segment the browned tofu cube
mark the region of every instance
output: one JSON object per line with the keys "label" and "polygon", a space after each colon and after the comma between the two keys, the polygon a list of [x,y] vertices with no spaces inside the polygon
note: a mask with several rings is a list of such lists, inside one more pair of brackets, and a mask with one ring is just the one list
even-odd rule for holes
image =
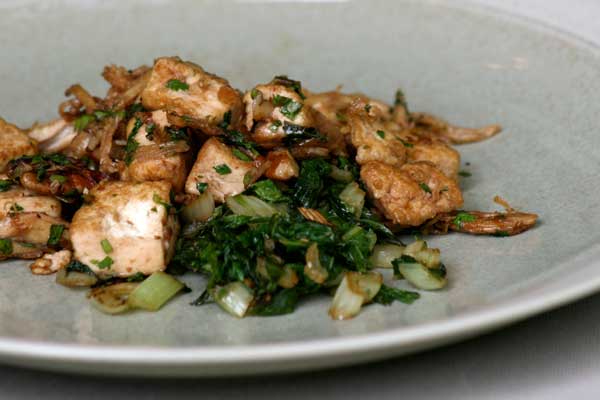
{"label": "browned tofu cube", "polygon": [[190,62],[185,62],[177,57],[164,57],[156,60],[148,83],[142,93],[142,103],[147,109],[154,110],[162,109],[173,115],[180,117],[179,121],[186,125],[202,128],[207,134],[217,134],[222,131],[218,126],[229,114],[230,126],[236,126],[241,119],[243,106],[240,94],[229,85],[228,81],[205,71],[199,66]]}
{"label": "browned tofu cube", "polygon": [[81,207],[74,215],[70,232],[75,258],[88,266],[99,276],[117,276],[126,277],[138,273],[148,274],[165,269],[174,251],[174,245],[178,231],[178,225],[176,217],[170,213],[165,206],[169,201],[170,183],[164,181],[139,183],[116,181],[104,181],[90,192],[92,202]]}
{"label": "browned tofu cube", "polygon": [[202,147],[188,177],[185,188],[187,193],[192,194],[199,194],[198,183],[204,183],[208,184],[207,190],[212,194],[215,201],[223,202],[226,197],[236,195],[241,193],[262,174],[260,167],[262,163],[260,160],[250,161],[245,161],[238,158],[230,147],[226,145],[216,138],[209,138]]}
{"label": "browned tofu cube", "polygon": [[20,129],[14,125],[8,123],[0,117],[0,172],[5,171],[8,163],[10,160],[26,155],[34,155],[37,151],[36,143],[31,139]]}

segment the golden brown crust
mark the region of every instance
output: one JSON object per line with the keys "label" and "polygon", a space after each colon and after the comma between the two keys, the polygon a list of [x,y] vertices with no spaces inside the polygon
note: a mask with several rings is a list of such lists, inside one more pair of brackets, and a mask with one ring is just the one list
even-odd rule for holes
{"label": "golden brown crust", "polygon": [[417,226],[441,213],[451,211],[461,206],[463,202],[462,195],[456,181],[449,178],[431,164],[426,162],[408,163],[398,168],[379,161],[373,161],[362,166],[360,175],[368,190],[370,196],[384,215],[394,223],[404,226]]}

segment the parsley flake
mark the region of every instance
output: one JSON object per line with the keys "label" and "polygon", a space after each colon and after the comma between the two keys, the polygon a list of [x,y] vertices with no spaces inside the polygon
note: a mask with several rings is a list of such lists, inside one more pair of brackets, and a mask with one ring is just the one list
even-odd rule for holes
{"label": "parsley flake", "polygon": [[136,118],[133,128],[130,134],[127,139],[127,142],[125,148],[126,155],[125,160],[126,165],[130,165],[133,160],[136,151],[139,146],[139,144],[135,138],[136,135],[143,124],[142,120],[140,118]]}
{"label": "parsley flake", "polygon": [[385,139],[385,132],[381,130],[377,130],[376,134],[382,139]]}
{"label": "parsley flake", "polygon": [[55,224],[51,225],[49,236],[47,243],[48,246],[54,246],[58,245],[62,237],[65,227],[64,225]]}
{"label": "parsley flake", "polygon": [[13,184],[14,183],[10,180],[6,179],[0,179],[0,192],[4,192],[9,190]]}
{"label": "parsley flake", "polygon": [[470,177],[473,175],[470,172],[462,170],[463,171],[461,171],[457,174],[462,177]]}
{"label": "parsley flake", "polygon": [[459,212],[453,220],[452,222],[455,226],[460,227],[462,227],[463,222],[472,222],[476,221],[477,218],[473,215],[466,212]]}
{"label": "parsley flake", "polygon": [[113,248],[109,241],[106,239],[102,239],[100,243],[103,250],[106,254],[110,254],[113,250]]}
{"label": "parsley flake", "polygon": [[100,261],[94,260],[91,261],[91,263],[95,265],[99,268],[102,269],[110,269],[114,262],[112,258],[108,256],[105,257],[105,258]]}
{"label": "parsley flake", "polygon": [[60,184],[66,183],[67,179],[65,176],[56,174],[54,174],[50,176],[49,180],[53,182],[57,182]]}
{"label": "parsley flake", "polygon": [[8,255],[12,254],[13,250],[12,240],[10,239],[0,239],[0,254],[3,255]]}
{"label": "parsley flake", "polygon": [[241,160],[246,162],[250,162],[254,160],[253,159],[243,152],[237,148],[233,148],[232,151],[233,155],[237,158]]}
{"label": "parsley flake", "polygon": [[230,167],[226,164],[222,164],[218,165],[213,167],[213,168],[218,174],[222,175],[226,175],[231,173],[232,171]]}
{"label": "parsley flake", "polygon": [[202,182],[198,182],[196,185],[196,187],[199,193],[202,194],[208,189],[208,183]]}
{"label": "parsley flake", "polygon": [[186,83],[180,80],[176,79],[171,79],[164,85],[169,89],[175,91],[181,91],[181,90],[185,91],[189,89],[189,85]]}
{"label": "parsley flake", "polygon": [[431,189],[430,188],[426,183],[422,182],[420,183],[419,184],[420,188],[424,191],[428,193],[432,193]]}

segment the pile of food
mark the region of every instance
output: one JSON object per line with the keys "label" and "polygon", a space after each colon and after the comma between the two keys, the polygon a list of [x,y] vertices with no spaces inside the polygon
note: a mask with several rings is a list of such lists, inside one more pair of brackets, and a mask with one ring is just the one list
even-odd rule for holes
{"label": "pile of food", "polygon": [[189,272],[205,274],[208,282],[192,305],[214,302],[233,315],[277,315],[292,312],[301,298],[318,293],[333,294],[329,315],[336,320],[354,317],[366,303],[414,302],[420,295],[384,282],[379,268],[392,268],[394,277],[425,291],[444,288],[447,273],[438,249],[429,248],[421,238],[406,245],[397,238],[402,232],[414,235],[441,234],[451,231],[500,236],[514,235],[535,226],[537,215],[516,211],[498,197],[506,212],[464,211],[459,181],[460,155],[450,144],[470,143],[489,138],[501,130],[495,125],[477,129],[455,127],[429,114],[410,112],[402,92],[398,90],[393,106],[360,94],[345,94],[339,90],[314,94],[284,75],[242,93],[230,86],[229,82],[177,57],[158,58],[152,67],[143,66],[132,70],[112,65],[102,71],[110,87],[104,99],[93,96],[77,83],[66,90],[67,100],[58,106],[61,118],[23,130],[0,119],[0,259],[35,259],[30,267],[33,274],[56,274],[56,281],[66,287],[91,287],[88,298],[102,311],[114,314],[133,309],[157,310],[179,292],[190,290],[174,276]]}

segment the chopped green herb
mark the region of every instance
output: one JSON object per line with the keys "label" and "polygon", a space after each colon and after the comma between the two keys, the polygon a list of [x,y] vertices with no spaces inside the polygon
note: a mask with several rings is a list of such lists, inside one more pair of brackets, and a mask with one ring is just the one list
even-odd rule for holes
{"label": "chopped green herb", "polygon": [[217,125],[224,130],[228,128],[231,122],[231,118],[232,114],[230,110],[224,113],[222,122]]}
{"label": "chopped green herb", "polygon": [[477,218],[473,215],[466,212],[459,212],[453,220],[452,223],[458,227],[462,226],[463,222],[472,222],[476,221]]}
{"label": "chopped green herb", "polygon": [[260,91],[258,89],[254,88],[251,91],[251,98],[254,99],[258,97],[260,93]]}
{"label": "chopped green herb", "polygon": [[286,121],[283,125],[283,130],[286,135],[284,139],[284,143],[289,146],[289,145],[310,139],[316,139],[324,142],[328,139],[325,136],[321,135],[317,129],[313,127],[305,127],[298,125],[290,123]]}
{"label": "chopped green herb", "polygon": [[54,174],[49,177],[50,181],[59,183],[60,184],[66,183],[67,179],[65,176],[56,174]]}
{"label": "chopped green herb", "polygon": [[11,255],[13,251],[13,246],[12,241],[13,240],[9,239],[4,238],[6,239],[0,239],[0,254],[3,255]]}
{"label": "chopped green herb", "polygon": [[154,132],[156,128],[156,124],[152,123],[148,123],[146,126],[146,138],[151,141],[153,140],[154,136]]}
{"label": "chopped green herb", "polygon": [[390,305],[395,301],[399,301],[403,303],[410,304],[412,303],[420,297],[419,293],[411,291],[407,291],[387,286],[388,285],[382,285],[377,295],[373,298],[373,302],[385,305]]}
{"label": "chopped green herb", "polygon": [[281,76],[276,76],[274,79],[274,83],[277,84],[292,88],[300,97],[300,98],[304,100],[306,98],[302,92],[302,89],[301,82],[289,78],[285,75],[279,75]]}
{"label": "chopped green herb", "polygon": [[199,193],[202,194],[208,189],[208,183],[204,182],[197,182],[196,187]]}
{"label": "chopped green herb", "polygon": [[100,243],[103,250],[106,254],[110,254],[113,250],[113,248],[109,241],[106,239],[102,239]]}
{"label": "chopped green herb", "polygon": [[164,207],[167,213],[169,213],[172,207],[172,205],[164,200],[156,193],[154,193],[153,196],[153,202]]}
{"label": "chopped green herb", "polygon": [[408,111],[408,109],[405,95],[401,89],[398,89],[395,94],[395,98],[394,105],[396,106],[400,106],[402,107]]}
{"label": "chopped green herb", "polygon": [[74,120],[73,126],[76,131],[81,131],[85,129],[88,125],[96,119],[94,115],[85,114],[80,116]]}
{"label": "chopped green herb", "polygon": [[426,183],[422,182],[420,183],[419,184],[420,188],[424,191],[428,193],[432,193],[431,189],[430,188]]}
{"label": "chopped green herb", "polygon": [[470,172],[466,171],[461,171],[457,174],[460,175],[462,177],[470,177],[473,175]]}
{"label": "chopped green herb", "polygon": [[93,271],[86,265],[76,260],[72,260],[65,268],[67,273],[73,272],[77,272],[84,273],[91,275],[95,275]]}
{"label": "chopped green herb", "polygon": [[140,272],[137,272],[137,273],[127,278],[127,281],[130,282],[138,282],[143,281],[146,277],[147,276]]}
{"label": "chopped green herb", "polygon": [[291,99],[285,96],[275,95],[272,100],[274,105],[280,107],[280,110],[283,115],[293,121],[304,105]]}
{"label": "chopped green herb", "polygon": [[415,146],[413,144],[406,141],[401,138],[397,138],[405,147],[410,148],[411,148]]}
{"label": "chopped green herb", "polygon": [[370,104],[366,104],[364,108],[364,110],[368,113],[369,113],[372,107]]}
{"label": "chopped green herb", "polygon": [[347,117],[344,115],[338,112],[336,112],[335,117],[336,115],[336,119],[340,122],[347,122]]}
{"label": "chopped green herb", "polygon": [[218,174],[222,175],[226,175],[231,173],[232,171],[230,167],[226,164],[221,164],[213,167],[213,168]]}
{"label": "chopped green herb", "polygon": [[269,130],[274,133],[282,126],[282,122],[278,120],[275,121],[269,125]]}
{"label": "chopped green herb", "polygon": [[382,139],[386,138],[385,137],[385,132],[381,130],[377,130],[377,132],[376,132],[378,136]]}
{"label": "chopped green herb", "polygon": [[166,131],[168,134],[171,141],[179,141],[181,140],[186,141],[188,140],[188,136],[185,128],[166,127]]}
{"label": "chopped green herb", "polygon": [[103,269],[110,269],[114,262],[112,258],[108,256],[105,257],[105,258],[99,261],[95,260],[93,260],[90,262],[98,267],[98,268]]}
{"label": "chopped green herb", "polygon": [[16,213],[21,212],[25,209],[22,206],[17,203],[14,203],[10,206],[9,211],[12,214]]}
{"label": "chopped green herb", "polygon": [[64,225],[57,224],[53,224],[52,226],[51,224],[49,236],[47,243],[48,246],[54,246],[58,245],[62,237],[65,227]]}
{"label": "chopped green herb", "polygon": [[14,183],[10,180],[6,179],[0,179],[0,192],[5,192],[9,190]]}
{"label": "chopped green herb", "polygon": [[233,155],[237,158],[243,161],[249,162],[253,161],[253,159],[243,152],[237,148],[233,148],[232,151]]}
{"label": "chopped green herb", "polygon": [[505,237],[510,236],[509,232],[500,230],[498,230],[493,233],[493,236],[500,237]]}
{"label": "chopped green herb", "polygon": [[176,79],[171,79],[164,85],[169,89],[175,91],[181,91],[181,90],[185,91],[189,89],[189,85],[186,83],[180,80]]}
{"label": "chopped green herb", "polygon": [[130,165],[133,160],[136,151],[139,146],[139,144],[135,138],[136,135],[143,124],[142,120],[140,118],[136,118],[133,128],[130,134],[127,139],[127,142],[125,148],[126,155],[125,156],[125,161],[126,165]]}

